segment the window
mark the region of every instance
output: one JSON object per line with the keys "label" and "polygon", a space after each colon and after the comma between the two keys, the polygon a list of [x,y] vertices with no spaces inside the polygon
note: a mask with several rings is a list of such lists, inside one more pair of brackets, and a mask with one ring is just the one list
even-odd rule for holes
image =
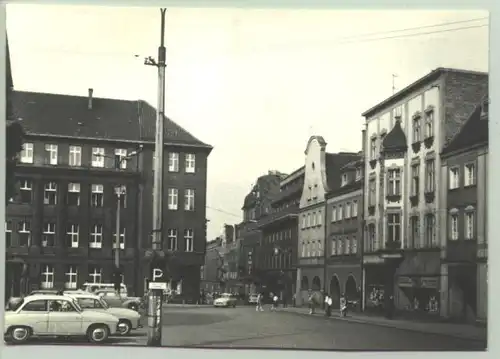
{"label": "window", "polygon": [[58,146],[55,144],[46,144],[45,146],[45,150],[47,153],[47,163],[51,165],[57,165],[58,161]]}
{"label": "window", "polygon": [[361,168],[356,168],[356,170],[355,177],[356,181],[361,179],[362,175],[362,171]]}
{"label": "window", "polygon": [[452,213],[450,216],[450,239],[453,240],[458,240],[459,235],[458,230],[458,223],[459,219],[458,217],[458,213]]}
{"label": "window", "polygon": [[425,134],[426,138],[433,137],[434,135],[433,131],[434,121],[434,111],[428,111],[426,114],[426,123]]}
{"label": "window", "polygon": [[77,224],[68,224],[67,227],[67,246],[70,248],[78,248],[79,246],[79,225]]}
{"label": "window", "polygon": [[350,244],[350,240],[348,236],[347,235],[344,239],[344,249],[345,247],[344,254],[346,254],[346,255],[350,254],[351,245]]}
{"label": "window", "polygon": [[418,118],[413,119],[413,143],[420,142],[421,140],[421,122],[420,117],[416,117]]}
{"label": "window", "polygon": [[56,205],[57,203],[57,184],[54,182],[49,182],[45,184],[44,197],[44,204],[47,205]]}
{"label": "window", "polygon": [[337,239],[337,255],[343,255],[343,243],[341,238]]}
{"label": "window", "polygon": [[355,235],[352,236],[352,239],[351,246],[352,244],[351,251],[352,254],[356,254],[357,252],[357,239]]}
{"label": "window", "polygon": [[309,212],[307,215],[307,226],[305,227],[310,228],[311,226],[311,216]]}
{"label": "window", "polygon": [[97,249],[98,248],[102,248],[102,244],[103,226],[102,224],[94,224],[91,229],[89,247]]}
{"label": "window", "polygon": [[31,244],[31,222],[27,220],[18,223],[18,229],[19,245],[22,246],[30,246]]}
{"label": "window", "polygon": [[388,172],[388,194],[391,196],[397,196],[401,195],[401,173],[400,169],[389,169]]}
{"label": "window", "polygon": [[316,222],[318,226],[321,226],[322,224],[322,211],[320,211],[322,210],[318,211],[317,216],[317,222]]}
{"label": "window", "polygon": [[177,249],[177,238],[178,234],[177,229],[168,229],[168,234],[167,239],[168,237],[167,249],[171,251],[176,251]]}
{"label": "window", "polygon": [[388,236],[387,240],[390,242],[400,242],[401,230],[401,224],[400,222],[401,218],[400,214],[396,213],[389,213],[388,216]]}
{"label": "window", "polygon": [[376,180],[374,179],[370,179],[369,184],[369,192],[368,197],[369,195],[368,202],[369,206],[375,206],[376,204]]}
{"label": "window", "polygon": [[90,270],[89,271],[89,276],[91,279],[91,283],[96,284],[101,283],[102,281],[102,268],[94,266],[91,266]]}
{"label": "window", "polygon": [[79,146],[70,146],[69,149],[69,165],[78,167],[81,166],[81,154],[82,148]]}
{"label": "window", "polygon": [[348,219],[346,218],[351,218],[351,204],[349,201],[347,204],[346,202],[345,213],[345,218]]}
{"label": "window", "polygon": [[[119,236],[119,248],[122,250],[126,249],[124,244],[125,242],[126,228],[125,227],[122,227]],[[114,242],[113,248],[117,249],[116,236],[116,229],[113,234],[113,244]]]}
{"label": "window", "polygon": [[470,163],[465,165],[464,181],[464,185],[465,187],[475,185],[476,183],[476,174],[475,165],[474,163]]}
{"label": "window", "polygon": [[34,147],[33,143],[24,143],[22,151],[21,150],[20,161],[22,163],[33,163],[34,155]]}
{"label": "window", "polygon": [[337,217],[339,221],[343,220],[343,207],[341,204],[338,208],[338,212]]}
{"label": "window", "polygon": [[105,309],[99,301],[94,299],[86,298],[78,298],[78,303],[82,309]]}
{"label": "window", "polygon": [[26,204],[31,204],[32,202],[32,181],[28,179],[21,179],[20,182],[20,199],[21,203]]}
{"label": "window", "polygon": [[54,270],[53,266],[49,265],[45,265],[41,274],[41,288],[44,289],[52,289],[54,285]]}
{"label": "window", "polygon": [[185,190],[184,203],[184,210],[189,211],[194,211],[195,203],[195,190],[193,189],[187,189]]}
{"label": "window", "polygon": [[304,215],[302,215],[302,229],[305,229],[306,227],[306,216]]}
{"label": "window", "polygon": [[169,188],[168,191],[168,209],[171,210],[177,210],[178,208],[178,189],[174,188]]}
{"label": "window", "polygon": [[104,160],[105,152],[104,148],[99,148],[95,147],[93,148],[92,149],[92,156],[91,163],[92,167],[100,168],[104,168]]}
{"label": "window", "polygon": [[466,240],[470,240],[474,239],[475,235],[474,234],[475,215],[474,211],[467,211],[465,214],[465,238]]}
{"label": "window", "polygon": [[42,243],[42,247],[53,247],[55,244],[55,231],[56,227],[55,223],[47,222],[48,223],[44,223],[43,232]]}
{"label": "window", "polygon": [[67,204],[70,206],[79,206],[80,204],[80,184],[78,183],[69,183],[68,185]]}
{"label": "window", "polygon": [[103,200],[104,196],[103,192],[104,188],[103,185],[99,184],[92,184],[91,189],[91,206],[94,207],[103,207]]}
{"label": "window", "polygon": [[426,192],[434,192],[435,180],[435,161],[434,159],[430,159],[426,161]]}
{"label": "window", "polygon": [[417,196],[419,195],[420,175],[420,165],[416,164],[411,166],[412,174],[411,192],[411,196]]}
{"label": "window", "polygon": [[435,229],[435,218],[433,214],[427,214],[425,217],[425,238],[426,246],[430,246],[434,243],[436,230]]}
{"label": "window", "polygon": [[337,239],[335,238],[334,237],[331,241],[331,255],[336,255],[337,253]]}
{"label": "window", "polygon": [[374,224],[369,224],[368,227],[368,236],[366,246],[367,251],[370,252],[371,252],[377,249],[378,245],[376,237],[376,228]]}
{"label": "window", "polygon": [[357,217],[358,215],[358,203],[357,201],[353,201],[352,204],[352,217]]}
{"label": "window", "polygon": [[185,249],[186,252],[193,252],[194,248],[194,237],[193,230],[191,229],[185,229],[184,231]]}
{"label": "window", "polygon": [[459,183],[460,174],[459,169],[458,167],[454,167],[449,169],[449,188],[450,190],[459,188],[460,184]]}
{"label": "window", "polygon": [[127,159],[126,161],[127,155],[127,150],[125,149],[115,149],[114,154],[115,152],[115,167],[121,169],[126,169],[127,167]]}
{"label": "window", "polygon": [[35,300],[30,302],[25,305],[24,306],[21,311],[24,312],[47,312],[48,310],[48,301],[46,300]]}
{"label": "window", "polygon": [[195,173],[195,154],[186,154],[185,157],[185,172],[188,173]]}
{"label": "window", "polygon": [[312,214],[311,221],[311,225],[312,227],[316,226],[316,212],[313,212]]}
{"label": "window", "polygon": [[348,175],[349,174],[346,173],[342,174],[341,181],[341,186],[345,186],[348,182]]}
{"label": "window", "polygon": [[331,221],[333,222],[337,221],[337,209],[334,205],[332,208],[332,217]]}
{"label": "window", "polygon": [[179,170],[179,153],[169,153],[169,163],[168,161],[169,167],[169,172],[178,172]]}
{"label": "window", "polygon": [[377,139],[376,138],[372,138],[370,144],[370,158],[371,160],[376,159],[376,152],[377,142],[376,144]]}
{"label": "window", "polygon": [[11,247],[12,243],[11,244],[12,238],[12,222],[10,221],[5,221],[5,238],[6,246],[7,248]]}
{"label": "window", "polygon": [[410,236],[410,240],[408,244],[408,248],[418,248],[420,240],[419,235],[420,231],[419,227],[420,223],[419,218],[418,216],[414,216],[410,218],[410,229],[411,231]]}
{"label": "window", "polygon": [[65,288],[70,289],[76,289],[77,287],[77,274],[78,276],[77,268],[74,266],[68,266],[65,275]]}

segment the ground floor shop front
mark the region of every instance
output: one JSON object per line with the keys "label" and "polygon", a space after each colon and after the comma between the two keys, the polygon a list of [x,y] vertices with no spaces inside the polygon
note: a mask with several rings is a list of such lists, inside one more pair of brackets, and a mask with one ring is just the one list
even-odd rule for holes
{"label": "ground floor shop front", "polygon": [[295,305],[300,306],[308,305],[308,299],[311,293],[315,293],[318,295],[322,292],[325,287],[324,274],[325,276],[325,269],[323,265],[316,265],[314,266],[302,266],[297,269],[296,280]]}
{"label": "ground floor shop front", "polygon": [[359,305],[361,298],[362,275],[360,263],[329,263],[326,270],[328,282],[326,288],[327,293],[332,299],[332,307],[336,309],[340,308],[340,298],[343,294],[349,302]]}

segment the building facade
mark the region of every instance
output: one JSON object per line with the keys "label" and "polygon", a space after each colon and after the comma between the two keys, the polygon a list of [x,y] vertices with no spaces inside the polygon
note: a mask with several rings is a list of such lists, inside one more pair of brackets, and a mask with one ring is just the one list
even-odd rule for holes
{"label": "building facade", "polygon": [[302,167],[285,177],[280,183],[280,190],[272,202],[272,209],[270,214],[259,221],[258,226],[262,232],[262,242],[258,250],[260,260],[259,265],[262,275],[263,283],[269,292],[276,293],[287,302],[290,303],[296,290],[296,276],[297,254],[298,232],[298,221],[299,203],[303,188],[304,177],[305,169]]}
{"label": "building facade", "polygon": [[340,187],[340,168],[349,162],[354,160],[359,156],[355,153],[342,153],[334,154],[326,152],[326,141],[320,136],[312,136],[308,141],[305,152],[304,181],[302,193],[299,205],[298,250],[298,261],[296,291],[296,305],[306,304],[309,290],[319,292],[325,288],[326,268],[325,263],[325,239],[326,225],[325,211],[326,207],[325,194],[330,191]]}
{"label": "building facade", "polygon": [[487,170],[488,156],[488,97],[480,103],[458,133],[444,149],[441,154],[442,162],[441,170],[443,179],[440,194],[443,203],[446,203],[448,220],[439,230],[441,237],[446,239],[441,252],[442,262],[442,282],[441,287],[444,295],[441,301],[441,314],[446,317],[462,319],[468,321],[480,320],[485,322],[487,318],[487,282],[488,260],[487,204],[488,200],[487,182],[488,174]]}
{"label": "building facade", "polygon": [[440,153],[443,147],[460,128],[487,90],[488,74],[453,69],[439,68],[362,114],[366,118],[364,202],[364,212],[366,227],[363,262],[365,282],[364,304],[367,309],[383,306],[388,309],[391,296],[398,310],[406,310],[427,314],[439,315],[442,289],[441,249],[444,240],[438,236],[437,229],[446,224],[446,205],[436,191],[442,182]]}
{"label": "building facade", "polygon": [[[19,184],[19,195],[7,206],[6,233],[9,238],[7,257],[11,281],[22,283],[22,288],[14,288],[13,296],[36,288],[79,287],[85,282],[111,282],[117,251],[124,282],[132,293],[142,296],[148,274],[143,264],[146,249],[151,248],[152,176],[156,110],[144,101],[127,101],[93,97],[93,90],[89,88],[88,97],[14,91],[13,106],[17,117],[21,118],[27,135],[16,174]],[[211,147],[198,140],[167,118],[166,124],[165,173],[166,198],[164,243],[169,254],[169,273],[174,280],[184,280],[184,291],[194,296],[199,294],[200,268],[204,260],[205,242],[206,163]],[[120,192],[120,244],[116,243],[116,222],[118,195]]]}
{"label": "building facade", "polygon": [[223,257],[221,253],[222,251],[222,238],[219,237],[207,243],[206,248],[205,261],[202,267],[201,282],[201,290],[212,293],[213,292],[219,292],[222,290],[221,285],[221,279],[222,279],[220,270],[223,264]]}
{"label": "building facade", "polygon": [[326,289],[333,302],[333,308],[339,308],[341,295],[345,294],[349,301],[360,301],[362,282],[362,264],[363,206],[363,169],[362,154],[360,153],[358,160],[349,163],[340,169],[341,187],[326,194],[326,224],[327,228],[326,255],[326,276],[328,283]]}

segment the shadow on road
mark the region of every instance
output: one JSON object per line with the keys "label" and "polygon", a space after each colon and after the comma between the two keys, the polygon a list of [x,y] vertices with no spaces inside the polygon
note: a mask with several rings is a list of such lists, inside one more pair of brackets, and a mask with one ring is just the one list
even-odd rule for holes
{"label": "shadow on road", "polygon": [[162,326],[179,326],[206,325],[218,323],[226,321],[232,319],[229,315],[223,314],[212,314],[214,313],[207,314],[203,313],[175,312],[171,312],[163,315],[162,320]]}

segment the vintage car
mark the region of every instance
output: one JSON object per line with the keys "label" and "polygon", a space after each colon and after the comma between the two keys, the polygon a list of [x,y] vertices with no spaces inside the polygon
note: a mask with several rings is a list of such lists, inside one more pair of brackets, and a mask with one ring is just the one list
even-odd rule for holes
{"label": "vintage car", "polygon": [[235,308],[236,307],[237,299],[235,296],[229,293],[223,293],[219,298],[215,299],[213,303],[214,307],[231,307]]}
{"label": "vintage car", "polygon": [[143,299],[139,297],[131,297],[125,296],[114,291],[107,289],[102,290],[97,290],[94,294],[103,298],[110,307],[122,307],[130,309],[137,311],[142,307],[143,303]]}
{"label": "vintage car", "polygon": [[119,319],[119,327],[121,335],[128,335],[131,331],[142,327],[140,321],[141,316],[137,311],[126,308],[110,307],[102,297],[89,293],[79,293],[72,292],[65,294],[76,299],[78,303],[83,310],[90,310],[110,313]]}
{"label": "vintage car", "polygon": [[103,343],[112,335],[119,334],[118,318],[108,313],[93,311],[84,311],[75,299],[69,296],[44,294],[24,297],[14,308],[5,312],[4,329],[4,339],[17,344],[24,343],[32,337],[59,337],[86,336],[91,343]]}
{"label": "vintage car", "polygon": [[256,305],[258,302],[258,294],[250,294],[248,298],[248,304]]}

